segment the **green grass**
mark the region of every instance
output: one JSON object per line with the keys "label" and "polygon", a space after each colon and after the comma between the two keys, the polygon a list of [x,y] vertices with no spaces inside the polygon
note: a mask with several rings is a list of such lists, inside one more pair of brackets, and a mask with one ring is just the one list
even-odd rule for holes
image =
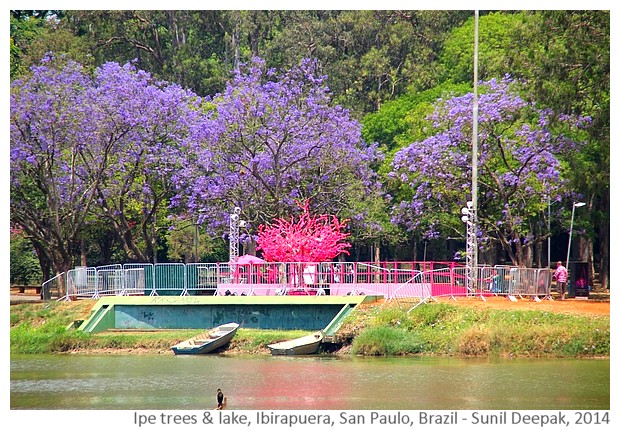
{"label": "green grass", "polygon": [[608,316],[600,317],[578,316],[540,311],[484,310],[446,304],[432,303],[418,307],[408,314],[403,309],[391,308],[375,311],[366,322],[365,326],[352,342],[352,353],[367,355],[401,355],[405,354],[518,356],[555,357],[587,357],[610,356],[610,320]]}
{"label": "green grass", "polygon": [[[418,307],[409,313],[397,307],[382,308],[374,307],[361,311],[356,309],[344,322],[355,334],[351,347],[351,354],[372,355],[397,355],[416,354],[476,356],[587,357],[608,357],[610,353],[610,316],[580,316],[538,311],[479,309],[442,303],[430,303]],[[142,349],[155,353],[170,351],[170,346],[197,334],[203,330],[171,330],[147,332],[108,332],[93,334],[68,329],[72,322],[89,314],[92,303],[27,304],[11,306],[11,321],[10,344],[12,353],[51,353],[105,349]],[[242,329],[238,330],[226,352],[243,354],[268,353],[267,344],[300,337],[311,333],[306,331]]]}
{"label": "green grass", "polygon": [[[11,306],[11,327],[10,338],[11,352],[28,354],[109,349],[145,349],[154,352],[170,351],[171,346],[203,331],[203,329],[150,331],[142,332],[125,332],[111,331],[93,334],[67,329],[74,320],[84,318],[89,312],[92,304],[64,304],[55,302],[48,304],[24,304]],[[311,332],[299,330],[273,330],[239,329],[228,349],[240,353],[254,353],[259,352],[268,353],[267,344],[304,336]]]}

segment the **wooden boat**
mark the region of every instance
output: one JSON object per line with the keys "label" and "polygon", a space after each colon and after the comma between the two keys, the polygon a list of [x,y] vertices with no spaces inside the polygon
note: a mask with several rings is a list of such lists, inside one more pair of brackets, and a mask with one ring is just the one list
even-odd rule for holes
{"label": "wooden boat", "polygon": [[229,343],[240,325],[236,323],[228,323],[199,334],[189,339],[172,346],[172,350],[176,355],[185,354],[206,354],[215,350]]}
{"label": "wooden boat", "polygon": [[318,352],[321,343],[323,339],[323,335],[322,330],[313,334],[305,336],[300,338],[268,345],[268,347],[271,351],[272,355],[303,355],[314,354]]}

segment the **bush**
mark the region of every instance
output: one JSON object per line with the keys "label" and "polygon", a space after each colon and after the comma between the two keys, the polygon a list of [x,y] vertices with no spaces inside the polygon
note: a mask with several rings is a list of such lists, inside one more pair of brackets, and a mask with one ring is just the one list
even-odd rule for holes
{"label": "bush", "polygon": [[423,344],[417,336],[413,333],[400,328],[384,326],[382,326],[368,328],[355,338],[352,345],[352,354],[375,355],[387,355],[414,354],[423,352]]}
{"label": "bush", "polygon": [[20,234],[12,234],[10,241],[10,281],[11,285],[40,285],[42,281],[42,273],[38,258],[29,241]]}

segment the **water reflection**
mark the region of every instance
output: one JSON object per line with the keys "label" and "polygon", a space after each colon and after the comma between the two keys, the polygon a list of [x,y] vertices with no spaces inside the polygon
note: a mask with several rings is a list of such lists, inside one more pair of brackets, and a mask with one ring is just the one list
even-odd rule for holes
{"label": "water reflection", "polygon": [[334,409],[338,410],[375,409],[610,409],[610,360],[510,359],[404,358],[312,357],[230,356],[55,356],[11,356],[11,409],[211,409],[215,404],[215,390],[221,387],[227,396],[230,409]]}

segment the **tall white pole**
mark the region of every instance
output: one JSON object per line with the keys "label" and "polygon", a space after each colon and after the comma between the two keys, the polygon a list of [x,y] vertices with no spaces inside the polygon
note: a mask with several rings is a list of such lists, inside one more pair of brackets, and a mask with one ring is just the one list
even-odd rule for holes
{"label": "tall white pole", "polygon": [[472,244],[472,258],[474,285],[474,289],[477,283],[478,249],[477,244],[478,216],[477,218],[478,200],[478,145],[478,28],[479,14],[477,9],[475,12],[474,45],[473,93],[473,115],[472,138],[472,202],[473,216],[472,221],[473,225]]}
{"label": "tall white pole", "polygon": [[548,197],[548,214],[547,225],[548,233],[547,248],[547,252],[548,268],[551,268],[551,238],[550,219],[550,214],[551,216],[550,208],[551,204],[550,203],[550,197]]}
{"label": "tall white pole", "polygon": [[570,253],[571,247],[571,243],[573,228],[574,219],[575,211],[575,207],[576,207],[575,203],[573,203],[572,208],[571,225],[570,223],[569,237],[567,253],[566,264],[567,269],[569,266]]}

